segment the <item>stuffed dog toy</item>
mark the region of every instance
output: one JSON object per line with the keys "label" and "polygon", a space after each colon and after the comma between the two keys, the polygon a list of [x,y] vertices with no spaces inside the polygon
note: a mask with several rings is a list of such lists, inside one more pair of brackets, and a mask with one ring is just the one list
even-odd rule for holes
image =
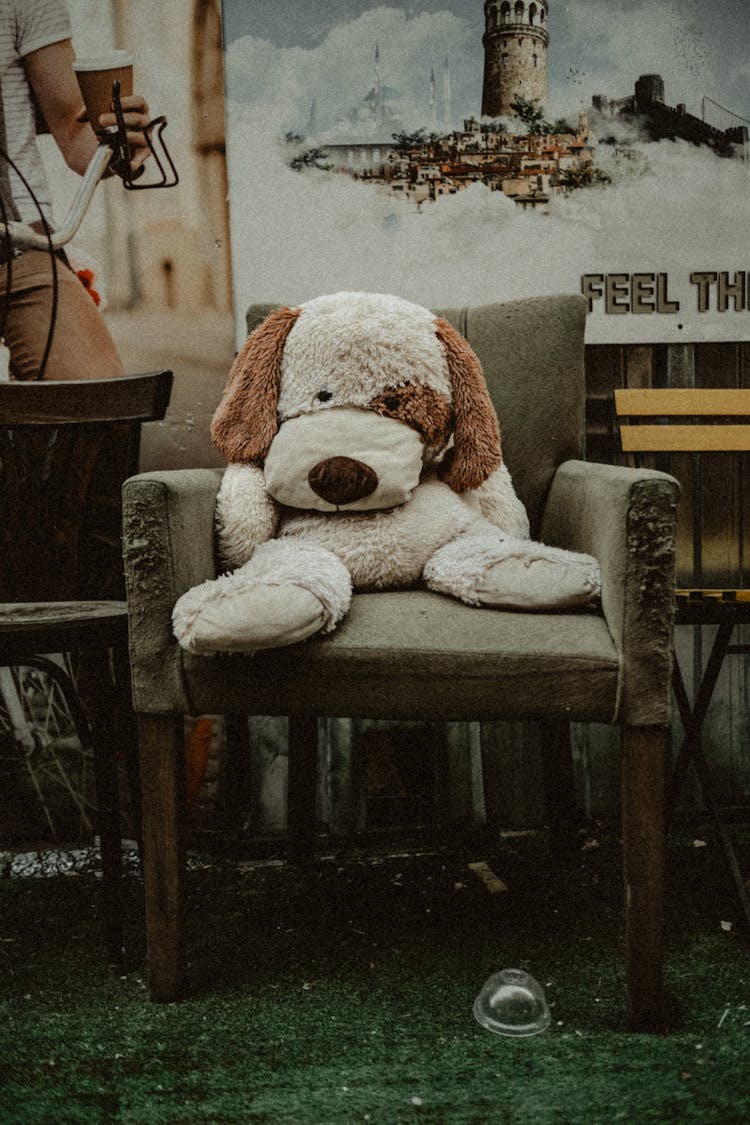
{"label": "stuffed dog toy", "polygon": [[334,628],[347,613],[353,590],[397,589],[421,584],[475,606],[536,610],[562,609],[594,601],[600,592],[596,560],[530,541],[528,520],[502,459],[498,422],[477,356],[454,328],[425,309],[392,295],[344,292],[276,310],[248,338],[237,357],[212,424],[212,439],[229,463],[217,498],[216,516],[221,560],[227,572],[186,592],[174,606],[174,632],[181,646],[196,653],[250,651],[291,644]]}

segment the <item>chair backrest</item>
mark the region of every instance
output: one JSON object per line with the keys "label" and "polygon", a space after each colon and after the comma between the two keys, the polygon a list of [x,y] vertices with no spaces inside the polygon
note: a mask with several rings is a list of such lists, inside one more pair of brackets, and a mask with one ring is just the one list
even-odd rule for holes
{"label": "chair backrest", "polygon": [[[622,449],[627,455],[651,458],[657,467],[671,472],[681,480],[683,499],[678,526],[678,585],[699,589],[742,590],[750,586],[750,544],[746,543],[748,531],[741,514],[736,526],[728,517],[730,506],[742,513],[748,500],[729,495],[747,479],[750,466],[750,388],[619,388],[614,391],[615,409],[619,424]],[[721,519],[717,522],[717,505]]]}
{"label": "chair backrest", "polygon": [[0,602],[120,598],[124,596],[120,541],[122,482],[138,469],[141,422],[163,419],[171,394],[172,372],[167,371],[112,379],[62,382],[42,381],[0,383]]}
{"label": "chair backrest", "polygon": [[[525,299],[482,306],[435,310],[461,332],[479,357],[500,422],[504,459],[513,477],[514,485],[529,514],[532,535],[537,534],[548,490],[556,468],[563,460],[582,457],[585,418],[584,333],[587,304],[578,294]],[[250,333],[278,304],[250,305],[245,320]]]}

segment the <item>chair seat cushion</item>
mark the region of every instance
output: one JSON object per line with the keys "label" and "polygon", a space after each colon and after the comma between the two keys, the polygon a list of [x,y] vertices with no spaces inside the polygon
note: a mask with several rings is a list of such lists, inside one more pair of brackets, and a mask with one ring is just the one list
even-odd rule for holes
{"label": "chair seat cushion", "polygon": [[127,602],[112,600],[68,601],[18,603],[0,603],[0,658],[10,663],[15,659],[44,652],[64,652],[80,646],[94,646],[102,649],[126,642],[128,625]]}
{"label": "chair seat cushion", "polygon": [[[536,614],[473,608],[438,594],[420,591],[356,594],[347,617],[334,633],[290,647],[253,653],[202,657],[182,652],[182,677],[193,713],[222,710],[269,714],[310,714],[399,719],[438,719],[442,720],[553,717],[610,722],[616,717],[619,664],[616,650],[604,618],[592,613]],[[436,698],[435,683],[445,685]]]}

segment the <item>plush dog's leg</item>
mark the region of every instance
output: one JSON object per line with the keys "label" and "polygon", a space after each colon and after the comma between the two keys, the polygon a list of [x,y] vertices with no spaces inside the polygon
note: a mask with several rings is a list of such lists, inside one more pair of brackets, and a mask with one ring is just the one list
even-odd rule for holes
{"label": "plush dog's leg", "polygon": [[593,601],[600,593],[599,566],[593,557],[507,536],[487,524],[472,528],[435,552],[425,567],[424,578],[430,588],[459,598],[468,604],[539,611],[572,607]]}
{"label": "plush dog's leg", "polygon": [[229,464],[224,472],[217,497],[216,512],[216,526],[220,558],[223,569],[234,570],[242,566],[248,561],[259,544],[267,541],[275,536],[279,522],[278,507],[266,490],[263,469],[255,465],[243,464]]}
{"label": "plush dog's leg", "polygon": [[502,464],[490,477],[472,493],[478,501],[482,517],[496,528],[519,539],[529,539],[529,522],[525,508],[515,492],[510,475],[506,466]]}
{"label": "plush dog's leg", "polygon": [[305,639],[313,634],[332,630],[348,609],[351,599],[351,581],[347,569],[339,559],[325,548],[284,540],[271,540],[258,546],[249,561],[236,571],[192,588],[177,601],[173,613],[173,629],[178,642],[189,651],[202,654],[219,652],[250,651],[288,645]]}

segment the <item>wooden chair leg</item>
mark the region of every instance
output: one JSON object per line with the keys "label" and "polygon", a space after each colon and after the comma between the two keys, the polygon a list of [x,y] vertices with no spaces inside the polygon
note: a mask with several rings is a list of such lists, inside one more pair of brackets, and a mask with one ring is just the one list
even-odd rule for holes
{"label": "wooden chair leg", "polygon": [[133,836],[137,842],[140,854],[141,842],[140,815],[140,787],[138,757],[138,739],[136,718],[132,704],[130,669],[127,641],[123,645],[116,646],[113,650],[113,659],[118,709],[118,723],[120,734],[120,743],[125,766],[128,788],[130,818]]}
{"label": "wooden chair leg", "polygon": [[102,904],[104,928],[109,961],[115,972],[122,973],[125,968],[124,930],[122,899],[122,845],[118,773],[118,749],[121,744],[115,693],[110,671],[108,650],[87,650],[80,652],[77,682],[80,699],[87,716],[92,743],[97,809],[97,819],[102,867]]}
{"label": "wooden chair leg", "polygon": [[564,720],[544,720],[539,723],[541,744],[546,813],[554,853],[568,860],[577,853],[577,838],[580,814],[577,801],[572,757],[570,723]]}
{"label": "wooden chair leg", "polygon": [[122,898],[122,861],[119,796],[116,758],[112,752],[112,745],[102,741],[95,733],[93,752],[98,824],[102,867],[102,894],[105,935],[110,965],[115,972],[122,973],[125,969],[125,949]]}
{"label": "wooden chair leg", "polygon": [[184,840],[183,823],[185,804],[184,768],[184,726],[182,716],[170,715],[140,714],[138,718],[141,791],[141,813],[148,973],[151,998],[156,1001],[168,1002],[178,999],[185,990],[183,951],[184,883]]}
{"label": "wooden chair leg", "polygon": [[288,772],[287,827],[291,857],[298,862],[310,857],[314,850],[316,827],[316,810],[318,763],[318,721],[315,717],[303,716],[290,716],[288,722]]}
{"label": "wooden chair leg", "polygon": [[664,797],[669,731],[663,728],[640,728],[624,726],[622,730],[622,821],[627,981],[631,1027],[635,1030],[665,1032],[668,1021],[663,982],[664,929],[664,877],[665,843]]}

